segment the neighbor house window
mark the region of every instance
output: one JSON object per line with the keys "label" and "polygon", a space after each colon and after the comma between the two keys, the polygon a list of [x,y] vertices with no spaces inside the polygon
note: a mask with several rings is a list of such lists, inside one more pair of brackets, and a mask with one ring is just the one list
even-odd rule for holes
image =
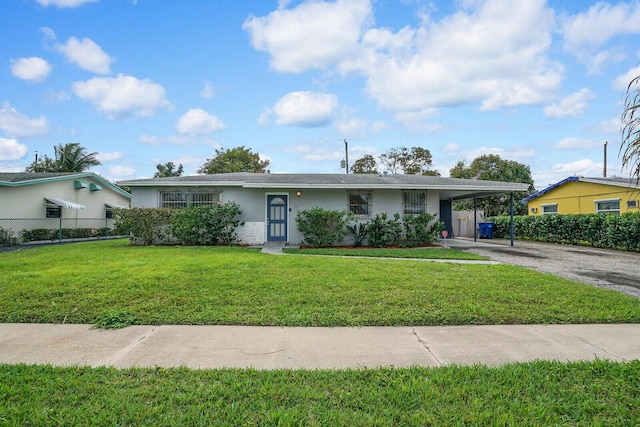
{"label": "neighbor house window", "polygon": [[61,218],[61,207],[56,205],[46,205],[46,218]]}
{"label": "neighbor house window", "polygon": [[189,206],[212,206],[220,203],[220,193],[216,192],[191,192],[188,191],[184,192],[162,192],[160,195],[160,208],[178,209],[185,208]]}
{"label": "neighbor house window", "polygon": [[371,199],[371,192],[361,191],[349,191],[348,196],[349,203],[348,205],[349,211],[356,215],[358,217],[370,217]]}
{"label": "neighbor house window", "polygon": [[426,191],[403,191],[403,215],[413,215],[422,214],[427,212],[427,202]]}
{"label": "neighbor house window", "polygon": [[542,213],[542,215],[557,215],[558,213],[558,205],[556,204],[550,204],[546,205],[541,205]]}
{"label": "neighbor house window", "polygon": [[108,219],[112,219],[113,217],[113,209],[111,208],[106,208],[105,212],[106,212],[105,218]]}
{"label": "neighbor house window", "polygon": [[605,213],[617,215],[620,215],[620,199],[612,199],[608,200],[595,200],[595,207],[596,213]]}

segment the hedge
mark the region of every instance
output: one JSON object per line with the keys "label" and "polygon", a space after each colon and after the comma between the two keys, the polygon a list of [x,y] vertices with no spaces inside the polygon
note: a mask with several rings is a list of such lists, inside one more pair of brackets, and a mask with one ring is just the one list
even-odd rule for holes
{"label": "hedge", "polygon": [[[589,245],[594,247],[633,251],[640,251],[640,212],[638,213],[626,213],[621,215],[601,214],[542,215],[538,216],[514,216],[514,234],[517,239],[577,245]],[[510,216],[501,216],[488,219],[496,224],[492,231],[495,238],[510,238]]]}

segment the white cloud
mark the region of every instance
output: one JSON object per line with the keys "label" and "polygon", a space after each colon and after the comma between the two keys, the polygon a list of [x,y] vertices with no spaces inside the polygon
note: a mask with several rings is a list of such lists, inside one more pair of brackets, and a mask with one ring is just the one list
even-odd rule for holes
{"label": "white cloud", "polygon": [[384,121],[380,120],[377,120],[373,122],[371,126],[371,130],[374,132],[379,132],[384,130],[388,128],[388,124]]}
{"label": "white cloud", "polygon": [[68,60],[82,69],[98,74],[107,74],[111,73],[110,66],[113,60],[102,48],[89,38],[84,38],[80,40],[74,37],[70,37],[65,44],[56,44],[56,49],[65,55]]}
{"label": "white cloud", "polygon": [[352,118],[346,118],[336,122],[335,125],[336,130],[338,131],[343,138],[352,139],[364,139],[367,134],[367,121],[362,119]]}
{"label": "white cloud", "polygon": [[165,108],[170,109],[171,105],[165,96],[165,91],[162,86],[147,79],[141,80],[131,76],[120,74],[116,77],[96,77],[86,81],[73,82],[72,86],[74,94],[80,98],[95,105],[98,110],[112,119],[120,117],[139,116],[153,116],[158,109]]}
{"label": "white cloud", "polygon": [[639,1],[623,2],[613,5],[603,1],[600,1],[584,12],[569,18],[564,24],[562,30],[564,37],[565,45],[569,50],[578,51],[585,49],[600,47],[615,36],[622,34],[640,33],[640,5]]}
{"label": "white cloud", "polygon": [[563,139],[559,141],[555,144],[555,148],[562,150],[579,150],[598,147],[603,145],[603,141],[585,139],[574,137],[569,137]]}
{"label": "white cloud", "polygon": [[47,61],[39,57],[30,57],[26,58],[22,58],[15,60],[11,58],[11,72],[16,77],[31,82],[42,82],[49,74],[52,67]]}
{"label": "white cloud", "polygon": [[333,119],[338,103],[338,99],[335,94],[301,91],[287,94],[278,100],[271,110],[276,115],[276,123],[282,125],[308,127],[320,127],[329,124]]}
{"label": "white cloud", "polygon": [[206,81],[202,90],[200,93],[201,98],[210,99],[215,98],[216,92],[212,84],[208,81]]}
{"label": "white cloud", "polygon": [[22,158],[26,155],[28,150],[26,145],[20,144],[14,139],[0,138],[0,161],[14,160],[18,160]]}
{"label": "white cloud", "polygon": [[307,1],[290,10],[284,8],[288,2],[280,3],[280,8],[265,17],[250,17],[243,23],[243,28],[250,33],[252,46],[271,55],[271,67],[277,71],[299,73],[316,68],[322,69],[337,63],[355,52],[358,48],[359,38],[363,30],[373,22],[372,6],[369,0],[337,0],[333,2],[319,1]]}
{"label": "white cloud", "polygon": [[617,77],[613,83],[613,89],[621,91],[626,91],[629,85],[632,80],[640,75],[640,66],[637,66],[630,69],[625,73],[621,75],[617,76]]}
{"label": "white cloud", "polygon": [[222,130],[225,127],[223,122],[215,116],[208,113],[201,109],[190,109],[178,119],[177,128],[179,133],[193,136],[200,135],[205,135]]}
{"label": "white cloud", "polygon": [[603,121],[599,123],[592,127],[591,131],[599,133],[608,134],[619,134],[621,127],[621,122],[619,117],[612,119]]}
{"label": "white cloud", "polygon": [[589,104],[588,102],[596,96],[594,94],[590,89],[584,88],[579,91],[568,96],[556,103],[551,104],[544,107],[544,115],[551,118],[557,118],[574,117],[584,113]]}
{"label": "white cloud", "polygon": [[119,165],[115,166],[109,167],[109,172],[110,176],[115,177],[111,180],[116,181],[120,179],[129,178],[135,174],[136,170],[131,167]]}
{"label": "white cloud", "polygon": [[590,73],[599,72],[602,67],[611,62],[624,60],[626,53],[620,46],[604,47],[608,42],[615,37],[620,35],[640,33],[640,2],[633,0],[629,2],[622,2],[615,5],[601,1],[592,6],[585,12],[567,18],[563,24],[561,31],[564,36],[564,45],[567,50],[575,54],[578,60],[589,68]]}
{"label": "white cloud", "polygon": [[54,41],[56,40],[57,36],[54,30],[49,27],[41,27],[40,30],[43,34],[45,41],[45,42]]}
{"label": "white cloud", "polygon": [[6,100],[0,109],[0,129],[4,131],[10,138],[28,138],[48,133],[50,130],[49,120],[42,116],[38,118],[30,118],[14,109]]}
{"label": "white cloud", "polygon": [[121,159],[125,156],[120,152],[99,152],[96,157],[101,162],[107,162]]}
{"label": "white cloud", "polygon": [[37,3],[44,7],[53,6],[60,8],[73,8],[78,7],[86,3],[95,2],[99,0],[36,0]]}

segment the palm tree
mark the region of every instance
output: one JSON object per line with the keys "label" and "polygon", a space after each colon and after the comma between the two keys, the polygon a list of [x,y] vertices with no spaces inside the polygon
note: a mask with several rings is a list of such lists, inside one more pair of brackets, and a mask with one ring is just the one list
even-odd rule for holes
{"label": "palm tree", "polygon": [[97,158],[97,152],[87,153],[87,150],[78,143],[62,144],[54,147],[54,160],[45,155],[43,159],[35,162],[27,168],[27,172],[83,172],[88,170],[95,166],[101,165],[101,163]]}
{"label": "palm tree", "polygon": [[622,125],[622,143],[620,149],[620,153],[622,153],[622,167],[629,166],[631,169],[631,176],[636,178],[640,182],[640,75],[631,80],[627,88],[625,99],[625,107],[623,111],[621,119]]}
{"label": "palm tree", "polygon": [[58,147],[54,147],[55,161],[59,166],[59,172],[83,172],[90,169],[91,167],[100,165],[101,163],[97,158],[97,152],[87,153],[87,150],[78,143],[69,143],[64,145],[60,144]]}

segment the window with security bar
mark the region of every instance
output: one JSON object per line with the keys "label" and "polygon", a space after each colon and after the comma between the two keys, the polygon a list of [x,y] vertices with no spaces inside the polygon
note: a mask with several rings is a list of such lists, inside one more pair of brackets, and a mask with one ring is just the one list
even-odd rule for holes
{"label": "window with security bar", "polygon": [[211,206],[220,204],[220,192],[191,192],[187,191],[185,192],[161,192],[160,197],[160,208],[176,209],[180,209],[192,206]]}
{"label": "window with security bar", "polygon": [[371,192],[363,191],[349,191],[348,194],[348,208],[350,212],[351,212],[359,218],[367,218],[370,216],[371,202]]}
{"label": "window with security bar", "polygon": [[426,191],[412,190],[407,191],[403,191],[403,215],[417,215],[422,214],[427,212],[427,198]]}

